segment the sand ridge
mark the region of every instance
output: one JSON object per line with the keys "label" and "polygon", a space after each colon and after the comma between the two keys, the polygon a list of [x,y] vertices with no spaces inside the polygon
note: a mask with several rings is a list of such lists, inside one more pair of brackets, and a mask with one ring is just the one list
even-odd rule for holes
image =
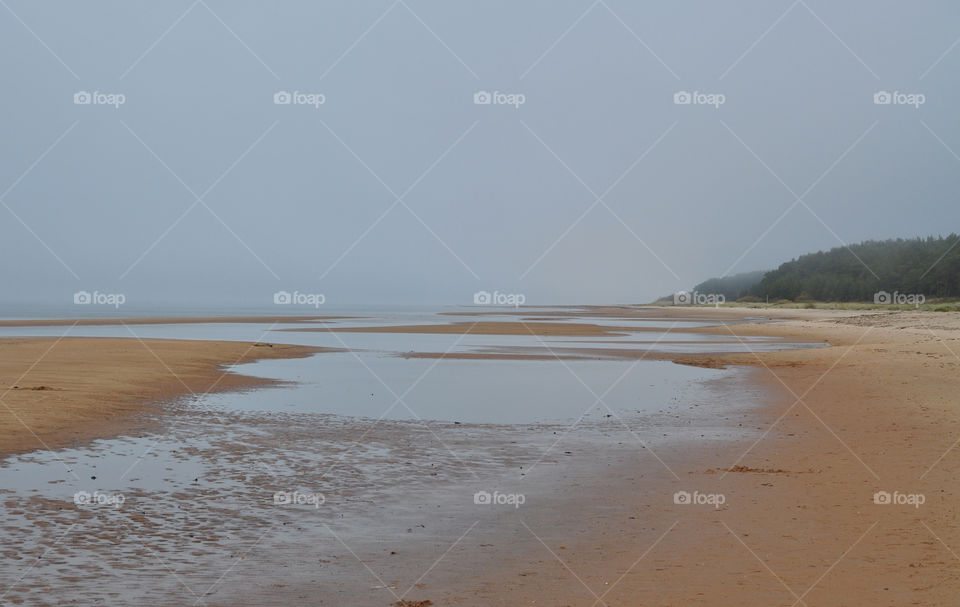
{"label": "sand ridge", "polygon": [[154,404],[188,394],[259,387],[276,382],[226,372],[223,366],[260,359],[302,357],[326,350],[317,348],[261,343],[121,338],[65,338],[0,338],[0,454],[74,445],[81,441],[143,430],[139,415]]}

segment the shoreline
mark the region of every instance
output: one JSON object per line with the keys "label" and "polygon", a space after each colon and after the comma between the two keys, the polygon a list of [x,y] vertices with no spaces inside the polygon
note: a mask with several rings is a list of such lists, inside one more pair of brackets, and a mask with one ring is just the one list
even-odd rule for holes
{"label": "shoreline", "polygon": [[[717,424],[747,428],[757,438],[656,449],[675,477],[625,437],[600,452],[566,459],[561,448],[551,456],[552,471],[568,485],[546,494],[551,507],[516,511],[514,543],[497,531],[495,544],[462,543],[408,598],[443,604],[591,604],[629,605],[668,604],[741,605],[949,604],[960,590],[960,531],[954,513],[960,494],[954,480],[960,464],[960,405],[960,314],[920,312],[874,313],[790,310],[782,313],[785,322],[749,322],[759,311],[722,309],[724,319],[744,319],[743,323],[695,329],[707,333],[827,342],[829,347],[754,353],[669,355],[676,363],[719,368],[734,366],[743,370],[738,388],[762,391],[762,405],[718,417]],[[444,551],[457,535],[426,546],[397,539],[413,562]],[[675,504],[672,498],[676,490],[725,496],[721,507]],[[286,603],[317,588],[297,582],[270,590],[266,598]],[[924,496],[923,506],[873,503],[875,492]],[[211,369],[222,369],[222,360],[195,360],[188,370],[209,383]],[[397,566],[387,557],[372,555],[372,562],[403,578],[415,564]],[[362,583],[375,582],[359,562],[346,560]],[[114,340],[149,353],[133,339]],[[691,308],[658,312],[690,316]],[[6,339],[2,342],[38,342],[44,338]],[[32,395],[56,396],[56,390],[32,391]],[[470,567],[481,554],[485,568]],[[267,578],[253,577],[252,584],[267,584]],[[457,462],[445,462],[442,469],[457,468]],[[383,605],[392,603],[388,594],[381,594]],[[278,556],[262,555],[272,565]]]}
{"label": "shoreline", "polygon": [[[508,568],[487,587],[477,580],[473,590],[491,604],[579,603],[622,605],[671,604],[734,605],[852,605],[951,604],[960,590],[960,529],[954,514],[960,495],[954,480],[960,463],[960,449],[955,449],[960,421],[960,314],[833,315],[815,311],[807,317],[783,323],[734,325],[740,335],[812,336],[833,344],[826,348],[746,354],[698,355],[703,365],[747,368],[749,384],[762,389],[767,396],[763,406],[743,417],[762,435],[758,440],[663,455],[682,482],[662,478],[650,491],[617,488],[637,473],[628,466],[612,473],[601,511],[613,510],[612,515],[596,514],[599,503],[581,513],[595,530],[583,538],[575,521],[525,555],[525,575],[520,579]],[[725,496],[722,507],[677,505],[671,501],[671,488]],[[876,492],[923,496],[923,506],[874,503]]]}
{"label": "shoreline", "polygon": [[275,380],[246,376],[226,370],[229,365],[264,359],[304,357],[331,349],[264,343],[157,339],[66,337],[60,338],[31,337],[27,338],[0,338],[0,458],[39,449],[73,447],[91,440],[145,432],[149,429],[145,414],[154,411],[160,403],[172,401],[187,395],[248,389],[278,384]]}

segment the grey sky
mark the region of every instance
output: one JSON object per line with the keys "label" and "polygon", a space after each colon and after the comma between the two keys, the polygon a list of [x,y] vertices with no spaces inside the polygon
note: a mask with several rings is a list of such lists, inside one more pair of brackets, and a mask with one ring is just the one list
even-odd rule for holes
{"label": "grey sky", "polygon": [[[940,234],[958,230],[960,169],[960,128],[957,121],[960,9],[954,2],[605,2],[239,1],[100,3],[3,1],[0,5],[1,96],[0,157],[2,301],[63,302],[79,289],[124,292],[131,301],[266,302],[277,289],[323,292],[329,303],[470,303],[474,290],[523,292],[529,303],[642,302],[724,273],[769,268],[799,254],[871,238]],[[674,104],[674,93],[682,90],[725,95],[721,107]],[[523,94],[522,107],[473,104],[477,90]],[[122,107],[73,104],[77,91],[124,94]],[[277,91],[322,93],[323,106],[275,105]],[[924,94],[922,107],[874,104],[877,91]]]}

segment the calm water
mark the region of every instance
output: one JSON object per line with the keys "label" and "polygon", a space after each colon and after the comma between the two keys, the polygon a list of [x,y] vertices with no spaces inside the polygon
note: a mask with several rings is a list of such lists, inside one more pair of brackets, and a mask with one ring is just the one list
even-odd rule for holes
{"label": "calm water", "polygon": [[[502,424],[573,421],[583,415],[608,415],[607,407],[621,413],[649,413],[663,409],[683,384],[718,375],[716,371],[689,367],[658,360],[601,359],[581,352],[583,348],[624,349],[655,352],[717,352],[778,349],[803,346],[765,338],[749,338],[742,342],[725,335],[674,332],[677,327],[693,328],[719,324],[700,320],[629,319],[537,316],[537,309],[524,309],[505,316],[441,315],[437,312],[464,312],[464,308],[385,310],[368,309],[323,309],[324,314],[356,317],[325,322],[279,324],[229,323],[155,325],[0,328],[0,337],[23,336],[125,337],[210,340],[264,341],[344,349],[350,352],[324,353],[302,359],[261,361],[232,367],[235,372],[296,383],[247,393],[207,395],[194,404],[225,410],[332,414],[367,418],[414,419]],[[320,332],[293,332],[285,329],[363,327],[402,324],[439,324],[496,320],[535,323],[535,318],[564,323],[574,322],[647,329],[610,337],[538,337],[530,335],[459,335]],[[408,353],[468,353],[501,351],[582,357],[578,360],[468,360],[403,357]]]}
{"label": "calm water", "polygon": [[[188,396],[165,406],[176,413],[159,417],[157,430],[142,436],[98,440],[79,448],[34,452],[0,461],[0,578],[8,586],[3,600],[26,604],[187,604],[222,583],[225,568],[253,546],[260,546],[251,566],[281,579],[303,560],[284,560],[295,544],[307,552],[319,546],[338,563],[323,576],[324,584],[339,584],[343,592],[370,591],[366,571],[350,572],[353,558],[326,530],[329,524],[353,548],[389,535],[407,540],[422,519],[437,533],[436,517],[423,518],[424,497],[443,519],[442,544],[448,545],[481,515],[471,501],[476,488],[514,485],[530,495],[530,504],[555,502],[565,459],[617,448],[639,456],[666,445],[737,438],[748,432],[735,423],[740,410],[757,404],[763,395],[738,380],[739,371],[696,368],[663,361],[587,357],[574,360],[475,360],[404,358],[409,352],[450,353],[499,351],[574,354],[582,348],[620,348],[658,352],[742,351],[806,346],[757,337],[744,343],[719,335],[674,332],[674,327],[700,327],[715,323],[650,319],[548,318],[552,322],[580,322],[654,329],[607,337],[478,336],[281,331],[307,324],[206,324],[0,328],[0,336],[79,336],[264,341],[349,349],[298,359],[260,361],[233,367],[236,372],[284,380],[284,385],[240,393]],[[522,309],[512,316],[438,316],[435,310],[323,310],[324,314],[365,316],[312,327],[365,326],[538,318],[535,310]],[[277,506],[272,498],[276,491],[322,492],[326,499],[323,508]],[[256,573],[240,565],[229,579],[231,592],[242,598],[244,577]],[[76,504],[77,494],[114,501]],[[317,576],[313,564],[298,575]],[[661,466],[648,456],[641,465]]]}

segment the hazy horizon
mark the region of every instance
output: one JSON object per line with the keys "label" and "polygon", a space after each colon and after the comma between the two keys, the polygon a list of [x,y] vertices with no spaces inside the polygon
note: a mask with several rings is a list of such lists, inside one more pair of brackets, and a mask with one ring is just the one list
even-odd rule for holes
{"label": "hazy horizon", "polygon": [[273,4],[208,0],[157,4],[43,3],[9,0],[0,9],[0,36],[8,94],[0,97],[0,236],[4,281],[0,304],[69,305],[74,292],[122,293],[129,304],[236,302],[240,306],[268,305],[275,291],[324,294],[328,306],[359,304],[471,304],[476,291],[522,294],[527,305],[642,303],[720,275],[771,269],[799,255],[871,239],[926,237],[958,231],[960,124],[955,120],[958,5],[803,1],[762,4],[693,2],[640,7],[624,1],[442,3],[411,0]]}

